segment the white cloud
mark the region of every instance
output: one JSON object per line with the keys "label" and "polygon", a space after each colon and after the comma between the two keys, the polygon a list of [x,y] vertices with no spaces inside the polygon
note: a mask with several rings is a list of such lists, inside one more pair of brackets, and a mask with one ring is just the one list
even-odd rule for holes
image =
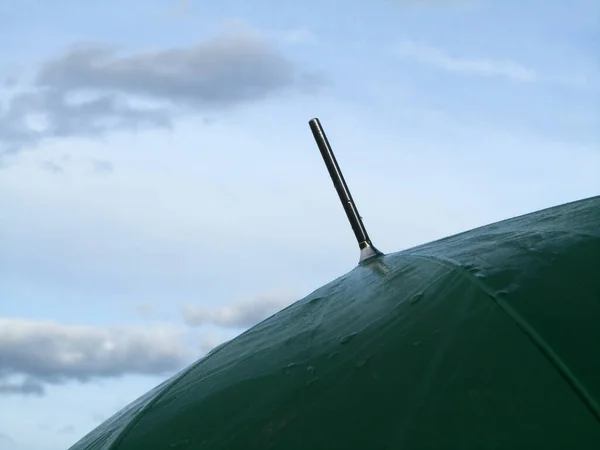
{"label": "white cloud", "polygon": [[54,384],[72,380],[86,381],[104,377],[116,377],[128,374],[152,375],[170,373],[182,367],[189,361],[191,356],[182,343],[182,330],[171,325],[102,327],[66,325],[51,321],[35,321],[16,318],[0,318],[0,393],[43,394],[45,384]]}
{"label": "white cloud", "polygon": [[298,298],[284,294],[266,294],[248,300],[240,301],[235,303],[214,308],[199,307],[192,304],[183,305],[181,309],[182,317],[187,324],[193,326],[198,326],[210,324],[224,327],[241,328],[246,328],[254,325],[289,305]]}
{"label": "white cloud", "polygon": [[478,75],[490,77],[499,77],[508,79],[512,81],[528,83],[536,81],[537,77],[535,71],[509,59],[474,58],[460,57],[451,55],[438,48],[410,41],[402,41],[394,47],[394,53],[401,57],[411,59],[421,63],[428,64],[447,71]]}
{"label": "white cloud", "polygon": [[[126,54],[119,52],[112,46],[101,44],[76,44],[61,55],[44,62],[34,78],[34,82],[25,92],[13,95],[5,108],[0,110],[0,132],[4,136],[0,145],[0,154],[15,152],[26,147],[34,147],[44,140],[74,136],[99,137],[116,130],[136,130],[172,126],[173,120],[183,114],[228,110],[240,105],[266,100],[289,91],[314,92],[322,83],[321,76],[303,70],[283,54],[260,32],[239,21],[230,21],[222,33],[190,45]],[[306,39],[306,34],[297,34],[296,38]]]}

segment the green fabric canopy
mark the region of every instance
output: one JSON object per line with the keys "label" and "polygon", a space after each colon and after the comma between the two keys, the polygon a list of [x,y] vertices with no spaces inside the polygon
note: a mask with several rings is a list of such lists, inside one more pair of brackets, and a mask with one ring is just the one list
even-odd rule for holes
{"label": "green fabric canopy", "polygon": [[600,449],[600,197],[595,197],[490,225],[408,250],[371,259],[223,345],[116,414],[74,445],[71,450],[217,450],[450,449],[454,450],[515,449]]}

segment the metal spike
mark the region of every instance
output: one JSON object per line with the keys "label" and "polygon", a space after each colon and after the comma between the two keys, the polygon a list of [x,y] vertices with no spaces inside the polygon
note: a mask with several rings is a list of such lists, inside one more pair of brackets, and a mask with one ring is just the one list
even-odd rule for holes
{"label": "metal spike", "polygon": [[359,263],[376,256],[384,254],[373,246],[359,214],[355,203],[351,195],[340,168],[320,122],[316,117],[309,121],[309,125],[339,197],[358,243],[360,250],[360,254]]}

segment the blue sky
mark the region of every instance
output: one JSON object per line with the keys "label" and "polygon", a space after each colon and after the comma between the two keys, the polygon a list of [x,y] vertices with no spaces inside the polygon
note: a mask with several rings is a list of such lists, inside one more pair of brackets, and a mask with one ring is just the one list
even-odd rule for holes
{"label": "blue sky", "polygon": [[21,450],[55,450],[67,448],[110,415],[216,345],[355,266],[359,253],[306,121],[320,116],[375,245],[387,253],[512,216],[600,193],[600,8],[595,0],[562,1],[409,0],[277,2],[273,0],[203,2],[111,0],[105,2],[9,0],[0,5],[0,397],[0,439],[16,441]]}

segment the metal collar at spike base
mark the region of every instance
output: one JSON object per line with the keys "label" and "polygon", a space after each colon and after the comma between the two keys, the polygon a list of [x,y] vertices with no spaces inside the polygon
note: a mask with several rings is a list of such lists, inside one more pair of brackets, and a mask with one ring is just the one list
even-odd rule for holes
{"label": "metal collar at spike base", "polygon": [[371,244],[364,241],[360,246],[360,251],[359,264],[373,257],[382,255],[384,254]]}

